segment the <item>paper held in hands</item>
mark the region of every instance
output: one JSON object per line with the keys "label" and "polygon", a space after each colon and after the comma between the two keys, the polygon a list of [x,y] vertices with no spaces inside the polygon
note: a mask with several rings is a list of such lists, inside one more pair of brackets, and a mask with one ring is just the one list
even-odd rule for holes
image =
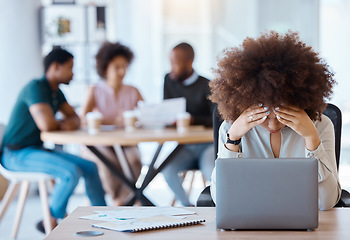
{"label": "paper held in hands", "polygon": [[163,127],[174,124],[176,122],[178,114],[186,111],[186,98],[180,98],[166,99],[161,102],[157,103],[153,103],[139,102],[138,106],[135,110],[139,124],[144,127],[151,127],[149,128],[158,127]]}
{"label": "paper held in hands", "polygon": [[190,211],[179,208],[167,207],[160,207],[156,208],[152,207],[153,208],[131,208],[126,210],[104,211],[98,211],[97,214],[82,217],[80,217],[84,219],[97,220],[105,221],[104,222],[92,224],[92,226],[106,229],[124,232],[135,232],[158,229],[179,227],[199,224],[206,221],[203,219],[186,219],[186,215],[193,215],[196,213]]}

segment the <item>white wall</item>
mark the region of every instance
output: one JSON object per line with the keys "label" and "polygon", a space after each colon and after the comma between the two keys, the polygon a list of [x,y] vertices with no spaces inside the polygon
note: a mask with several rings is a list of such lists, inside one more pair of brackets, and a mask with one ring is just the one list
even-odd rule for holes
{"label": "white wall", "polygon": [[335,87],[334,102],[344,110],[348,111],[347,112],[343,123],[350,124],[350,100],[349,93],[350,85],[349,62],[350,46],[349,42],[350,36],[350,1],[345,1],[323,0],[321,9],[320,28],[321,32],[320,45],[321,56],[324,57],[328,64],[331,66],[335,73],[335,78],[339,84]]}
{"label": "white wall", "polygon": [[14,0],[8,1],[2,0],[0,10],[0,85],[0,122],[7,123],[13,106],[21,88],[29,81],[33,78],[40,77],[43,72],[41,50],[39,30],[39,14],[40,0]]}
{"label": "white wall", "polygon": [[159,58],[159,51],[162,47],[160,21],[159,21],[162,5],[162,1],[156,0],[132,0],[128,1],[120,0],[115,0],[115,29],[117,40],[131,48],[135,55],[134,61],[130,67],[125,78],[124,82],[136,86],[146,100],[154,101],[162,99],[162,83],[163,73],[159,73],[162,63]]}
{"label": "white wall", "polygon": [[218,54],[226,47],[239,46],[246,37],[256,37],[260,34],[272,30],[282,33],[286,32],[290,29],[299,32],[302,40],[317,50],[319,45],[319,5],[318,0],[262,0],[217,0],[212,4],[215,4],[213,8],[215,13],[214,21],[215,27],[213,39],[215,46],[215,50]]}
{"label": "white wall", "polygon": [[258,25],[257,32],[263,32],[267,30],[275,30],[279,32],[285,32],[289,29],[299,32],[301,39],[317,51],[319,47],[319,1],[317,0],[266,0],[262,1],[258,1]]}

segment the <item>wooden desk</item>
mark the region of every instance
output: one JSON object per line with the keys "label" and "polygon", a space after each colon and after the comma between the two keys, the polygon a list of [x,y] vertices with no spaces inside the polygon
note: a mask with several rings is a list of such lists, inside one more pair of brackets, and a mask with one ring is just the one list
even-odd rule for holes
{"label": "wooden desk", "polygon": [[[165,142],[170,141],[176,141],[180,146],[175,150],[177,151],[181,148],[182,144],[188,144],[212,142],[213,140],[213,129],[205,129],[204,127],[194,126],[188,132],[182,133],[178,133],[175,128],[153,129],[137,129],[132,132],[127,132],[123,129],[119,129],[111,131],[102,131],[95,135],[89,135],[86,130],[68,131],[62,131],[42,132],[41,137],[42,141],[48,141],[57,144],[68,144],[73,143],[86,145],[113,173],[135,193],[134,196],[126,205],[133,205],[138,198],[144,206],[153,206],[154,204],[147,198],[143,195],[143,191],[154,178],[169,162],[170,158],[166,158],[157,168],[154,167],[162,147]],[[136,187],[135,184],[137,180],[132,177],[130,166],[126,163],[126,159],[120,146],[134,146],[141,142],[157,142],[159,145],[149,166],[148,171],[142,183],[141,187]],[[115,146],[118,159],[121,163],[122,166],[127,166],[126,171],[121,171],[108,161],[103,154],[94,147],[95,145]],[[176,153],[173,151],[169,156]]]}
{"label": "wooden desk", "polygon": [[76,209],[51,232],[46,239],[52,240],[65,239],[81,239],[73,234],[78,231],[102,231],[104,235],[94,237],[94,239],[150,239],[154,240],[161,239],[199,239],[203,240],[208,239],[212,240],[219,239],[223,240],[228,239],[264,239],[268,240],[273,239],[311,239],[338,240],[350,239],[349,223],[350,223],[350,208],[335,208],[329,211],[320,211],[319,216],[319,227],[315,230],[310,232],[306,231],[224,231],[216,229],[215,214],[215,208],[186,208],[199,214],[188,218],[203,218],[207,221],[202,225],[189,226],[180,228],[176,228],[134,233],[126,233],[92,227],[91,224],[99,221],[80,219],[77,217],[94,214],[95,210],[104,210],[121,209],[114,207],[80,207]]}
{"label": "wooden desk", "polygon": [[213,131],[211,128],[207,128],[194,126],[188,132],[178,133],[175,128],[153,129],[144,129],[140,128],[128,133],[122,129],[119,129],[111,131],[102,131],[95,135],[89,135],[86,130],[68,131],[62,131],[42,132],[41,137],[42,141],[50,141],[59,144],[63,144],[72,143],[88,145],[88,146],[99,145],[112,146],[118,144],[122,146],[134,146],[141,142],[156,142],[160,144],[170,141],[175,141],[181,144],[201,143],[212,142],[213,140]]}

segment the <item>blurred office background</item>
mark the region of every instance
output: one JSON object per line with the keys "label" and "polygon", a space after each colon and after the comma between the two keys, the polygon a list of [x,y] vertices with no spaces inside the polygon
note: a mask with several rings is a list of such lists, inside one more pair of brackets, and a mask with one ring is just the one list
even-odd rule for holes
{"label": "blurred office background", "polygon": [[[216,63],[216,58],[224,48],[240,45],[247,36],[255,37],[269,29],[284,33],[289,29],[299,32],[301,39],[318,51],[333,69],[338,84],[335,88],[332,102],[339,106],[343,112],[342,165],[350,164],[350,99],[347,92],[350,87],[348,68],[349,62],[347,58],[350,52],[348,41],[350,37],[350,0],[173,0],[75,0],[15,0],[11,1],[1,0],[0,17],[0,85],[0,122],[7,123],[14,102],[21,88],[31,79],[43,75],[42,58],[54,45],[61,45],[75,54],[74,79],[69,86],[61,86],[69,101],[78,110],[85,98],[87,86],[99,80],[95,70],[94,56],[101,43],[106,40],[119,41],[131,47],[136,56],[125,79],[126,83],[134,85],[140,90],[146,101],[151,102],[161,101],[164,74],[170,70],[169,54],[173,46],[182,41],[188,42],[194,46],[196,55],[194,65],[199,73],[209,78],[213,78],[212,69]],[[350,184],[344,180],[343,185]]]}
{"label": "blurred office background", "polygon": [[[179,0],[54,0],[15,0],[11,1],[1,0],[0,17],[0,71],[1,75],[0,102],[0,121],[6,123],[15,100],[22,86],[31,79],[42,74],[42,57],[55,45],[62,45],[75,54],[74,80],[69,87],[62,87],[70,103],[78,109],[85,98],[87,86],[99,80],[94,68],[94,56],[103,40],[119,41],[131,47],[136,57],[124,81],[135,86],[140,90],[146,101],[153,102],[162,100],[163,75],[170,70],[168,56],[173,46],[182,41],[186,41],[194,46],[196,56],[194,66],[199,73],[209,78],[213,78],[212,69],[216,63],[216,58],[224,48],[239,45],[246,36],[254,37],[268,30],[285,32],[289,29],[299,32],[301,39],[318,51],[333,69],[338,82],[331,101],[340,107],[343,112],[344,121],[343,148],[350,148],[350,99],[347,92],[350,87],[347,56],[350,52],[348,41],[350,37],[350,0]],[[68,21],[69,32],[64,32],[65,21]],[[53,4],[71,2],[75,4]],[[342,163],[348,162],[343,158]]]}
{"label": "blurred office background", "polygon": [[42,57],[55,45],[64,46],[75,55],[74,79],[68,87],[62,87],[70,103],[78,110],[85,98],[87,86],[99,80],[94,69],[94,54],[104,40],[119,41],[129,46],[135,52],[135,58],[125,79],[126,83],[136,86],[147,102],[156,102],[162,99],[163,77],[170,69],[169,54],[173,46],[180,42],[185,41],[193,45],[196,55],[194,65],[197,72],[209,78],[213,78],[212,69],[216,63],[216,58],[221,52],[225,48],[239,45],[247,36],[254,37],[268,30],[274,30],[282,33],[290,30],[299,32],[301,39],[320,53],[334,71],[337,82],[331,102],[340,107],[343,113],[343,131],[340,176],[343,188],[350,189],[350,139],[350,98],[347,92],[350,88],[349,60],[350,50],[350,0],[178,0],[13,0],[0,0],[0,122],[7,123],[12,108],[20,90],[28,81],[43,74]]}

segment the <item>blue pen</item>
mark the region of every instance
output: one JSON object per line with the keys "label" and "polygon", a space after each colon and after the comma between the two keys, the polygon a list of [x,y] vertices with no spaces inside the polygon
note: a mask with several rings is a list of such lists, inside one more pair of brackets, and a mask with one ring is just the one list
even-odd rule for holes
{"label": "blue pen", "polygon": [[129,220],[134,218],[115,218],[118,220]]}

